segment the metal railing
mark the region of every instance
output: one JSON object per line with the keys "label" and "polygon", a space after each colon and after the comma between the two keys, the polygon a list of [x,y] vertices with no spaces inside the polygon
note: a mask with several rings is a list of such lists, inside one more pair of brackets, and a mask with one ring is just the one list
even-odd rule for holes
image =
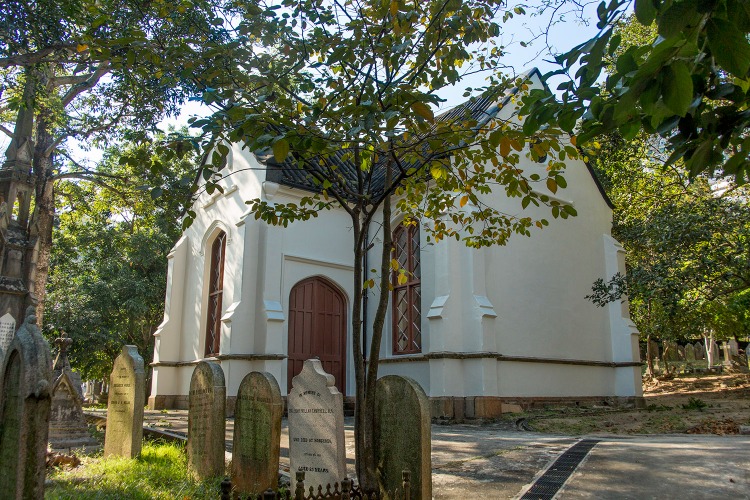
{"label": "metal railing", "polygon": [[[344,478],[339,485],[338,481],[332,486],[328,483],[324,489],[322,485],[317,486],[317,490],[311,485],[307,491],[304,482],[305,472],[296,472],[296,482],[293,494],[291,489],[273,490],[269,488],[261,494],[240,495],[233,492],[233,486],[231,480],[227,477],[221,482],[221,500],[358,500],[380,500],[381,494],[376,492],[369,493],[363,492],[348,478]],[[395,500],[408,500],[411,496],[411,472],[405,469],[402,473],[402,488],[382,496]]]}

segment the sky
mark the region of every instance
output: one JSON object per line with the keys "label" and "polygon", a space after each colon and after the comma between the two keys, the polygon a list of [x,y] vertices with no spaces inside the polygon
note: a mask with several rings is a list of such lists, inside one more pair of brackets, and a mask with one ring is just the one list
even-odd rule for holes
{"label": "sky", "polygon": [[[530,12],[526,15],[516,17],[503,25],[499,43],[506,47],[505,63],[518,74],[537,66],[543,74],[555,68],[551,54],[546,49],[547,43],[557,54],[566,51],[596,34],[596,2],[586,6],[582,17],[591,20],[586,24],[575,13],[556,12],[551,29],[545,30],[550,22],[550,16],[535,16]],[[455,88],[442,90],[439,94],[445,101],[436,114],[459,104],[466,99],[463,95],[466,87],[480,87],[486,84],[484,75],[472,75],[467,77]],[[172,126],[178,127],[186,126],[190,116],[205,116],[211,113],[209,108],[196,101],[190,101],[183,106],[179,115],[164,119],[159,126],[163,131]],[[87,150],[74,141],[69,146],[71,156],[81,163],[91,167],[101,158],[102,154],[98,149]],[[0,152],[4,152],[9,143],[9,138],[4,134],[0,134]],[[524,49],[519,42],[530,40],[534,35],[545,34]],[[550,87],[554,90],[558,83],[553,83]]]}

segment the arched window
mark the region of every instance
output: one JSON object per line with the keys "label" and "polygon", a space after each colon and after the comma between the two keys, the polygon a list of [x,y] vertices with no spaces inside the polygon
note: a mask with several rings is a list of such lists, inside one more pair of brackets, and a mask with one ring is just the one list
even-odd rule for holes
{"label": "arched window", "polygon": [[206,336],[205,353],[206,357],[219,354],[220,342],[222,307],[223,284],[226,238],[226,233],[222,231],[214,239],[211,249],[211,264],[209,272],[209,291],[206,330]]}
{"label": "arched window", "polygon": [[421,353],[421,292],[420,269],[420,244],[419,227],[415,225],[400,225],[393,233],[393,257],[398,261],[400,268],[406,271],[406,281],[402,278],[399,284],[399,271],[394,272],[392,277],[393,289],[392,303],[393,329],[393,354]]}

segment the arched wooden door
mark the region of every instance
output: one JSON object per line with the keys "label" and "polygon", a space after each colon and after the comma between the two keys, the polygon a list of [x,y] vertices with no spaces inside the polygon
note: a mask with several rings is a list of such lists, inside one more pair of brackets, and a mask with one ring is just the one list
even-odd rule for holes
{"label": "arched wooden door", "polygon": [[336,386],[341,393],[345,395],[346,323],[346,302],[342,293],[328,281],[320,277],[312,277],[299,282],[292,289],[290,295],[289,312],[288,367],[287,376],[289,390],[291,390],[293,377],[300,373],[304,360],[316,357],[320,359],[324,369],[335,377]]}

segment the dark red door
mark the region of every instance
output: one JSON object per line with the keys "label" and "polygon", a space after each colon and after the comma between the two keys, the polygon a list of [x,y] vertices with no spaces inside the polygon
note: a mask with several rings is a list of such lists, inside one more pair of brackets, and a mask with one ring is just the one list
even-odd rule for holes
{"label": "dark red door", "polygon": [[288,372],[288,390],[291,390],[292,378],[301,371],[304,360],[319,357],[325,371],[335,376],[337,390],[345,394],[346,322],[345,299],[341,292],[324,278],[314,277],[298,282],[290,292],[289,313]]}

